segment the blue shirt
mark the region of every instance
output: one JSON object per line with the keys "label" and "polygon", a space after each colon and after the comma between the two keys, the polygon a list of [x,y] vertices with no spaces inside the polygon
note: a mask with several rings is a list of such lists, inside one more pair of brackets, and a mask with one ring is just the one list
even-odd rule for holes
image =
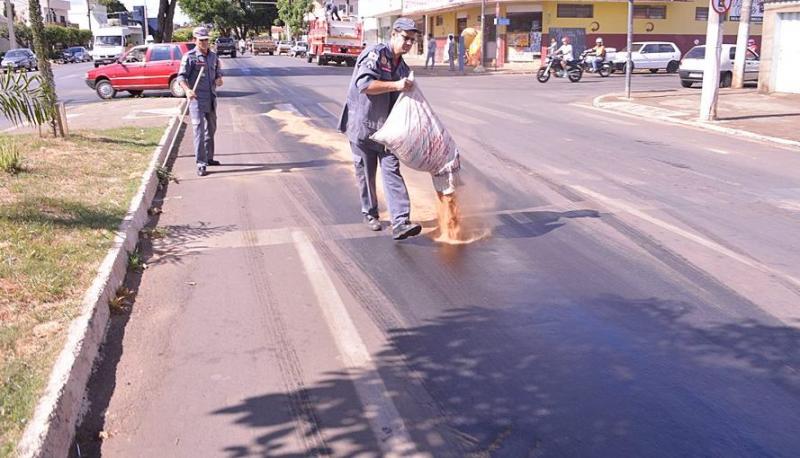
{"label": "blue shirt", "polygon": [[190,101],[190,109],[195,111],[206,112],[216,111],[216,79],[222,77],[223,75],[217,54],[209,50],[207,54],[203,55],[196,47],[186,53],[182,58],[178,78],[192,88],[200,75],[201,68],[204,70],[195,91],[197,98]]}
{"label": "blue shirt", "polygon": [[400,56],[397,64],[394,63],[394,53],[388,44],[381,43],[366,48],[358,57],[348,90],[347,97],[339,123],[339,130],[346,133],[350,141],[356,143],[364,141],[383,126],[400,93],[399,91],[375,95],[368,95],[364,93],[372,81],[398,81],[409,76],[411,70]]}

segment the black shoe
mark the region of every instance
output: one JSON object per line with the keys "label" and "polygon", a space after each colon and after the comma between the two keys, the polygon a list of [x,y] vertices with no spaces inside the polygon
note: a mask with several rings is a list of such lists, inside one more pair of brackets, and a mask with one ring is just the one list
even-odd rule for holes
{"label": "black shoe", "polygon": [[207,175],[206,168],[205,166],[198,166],[197,169],[197,175],[201,177],[205,176]]}
{"label": "black shoe", "polygon": [[368,226],[370,230],[375,231],[381,231],[382,227],[381,223],[379,219],[373,216],[369,215],[365,215],[364,218],[364,223]]}
{"label": "black shoe", "polygon": [[215,160],[209,160],[208,162],[207,160],[207,165],[210,166],[218,166],[222,164],[219,161]]}
{"label": "black shoe", "polygon": [[394,226],[393,231],[393,239],[397,240],[401,240],[418,235],[422,229],[421,225],[409,222],[405,222]]}

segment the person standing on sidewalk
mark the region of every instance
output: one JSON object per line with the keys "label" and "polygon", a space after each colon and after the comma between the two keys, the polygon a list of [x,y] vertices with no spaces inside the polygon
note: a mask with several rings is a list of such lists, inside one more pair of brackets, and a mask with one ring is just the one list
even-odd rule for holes
{"label": "person standing on sidewalk", "polygon": [[435,64],[436,45],[436,41],[433,34],[428,34],[428,40],[427,45],[428,47],[426,60],[425,64],[425,68],[428,69],[428,62],[431,61],[431,69],[433,69]]}
{"label": "person standing on sidewalk", "polygon": [[455,62],[457,47],[453,34],[448,34],[448,40],[446,46],[448,57],[449,67],[449,71],[455,71]]}
{"label": "person standing on sidewalk", "polygon": [[413,88],[413,81],[409,79],[410,71],[402,56],[410,51],[419,33],[413,20],[401,17],[394,22],[390,42],[368,46],[358,57],[348,91],[346,100],[339,124],[339,130],[347,135],[354,157],[355,172],[360,193],[361,209],[365,223],[372,231],[380,231],[382,227],[379,218],[376,188],[376,174],[379,163],[387,202],[392,218],[393,238],[398,241],[421,233],[421,225],[410,222],[410,201],[406,185],[400,171],[399,159],[384,147],[369,138],[383,126],[400,93]]}
{"label": "person standing on sidewalk", "polygon": [[[179,84],[185,92],[189,105],[189,109],[194,135],[194,146],[198,176],[206,176],[206,167],[220,165],[219,161],[214,160],[214,137],[217,125],[216,106],[216,88],[223,85],[222,74],[217,54],[210,50],[208,30],[204,27],[196,27],[193,31],[196,47],[185,54],[182,59],[178,76]],[[192,89],[197,81],[196,91]]]}

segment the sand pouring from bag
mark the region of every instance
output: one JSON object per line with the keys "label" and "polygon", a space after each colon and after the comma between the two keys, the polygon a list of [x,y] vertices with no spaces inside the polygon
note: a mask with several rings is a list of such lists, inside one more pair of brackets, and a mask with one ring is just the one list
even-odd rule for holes
{"label": "sand pouring from bag", "polygon": [[456,193],[446,194],[437,193],[438,201],[438,211],[439,235],[433,240],[440,243],[455,245],[468,244],[480,240],[490,235],[490,231],[487,229],[472,230],[464,224],[455,194]]}

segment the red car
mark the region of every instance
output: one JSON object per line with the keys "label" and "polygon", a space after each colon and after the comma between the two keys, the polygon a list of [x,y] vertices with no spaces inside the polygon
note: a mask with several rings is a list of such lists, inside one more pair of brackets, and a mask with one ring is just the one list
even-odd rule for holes
{"label": "red car", "polygon": [[161,43],[133,47],[119,58],[116,63],[99,67],[87,72],[85,79],[88,86],[95,90],[99,97],[103,99],[112,99],[118,91],[127,91],[132,95],[140,95],[145,90],[169,90],[174,97],[184,97],[184,92],[177,82],[177,76],[183,54],[194,48],[195,43]]}

